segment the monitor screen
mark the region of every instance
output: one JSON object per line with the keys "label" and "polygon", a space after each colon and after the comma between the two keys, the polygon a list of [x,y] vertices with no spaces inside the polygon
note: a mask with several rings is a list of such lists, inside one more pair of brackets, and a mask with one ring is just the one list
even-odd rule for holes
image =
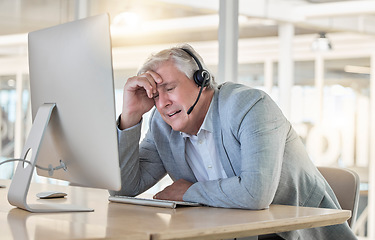
{"label": "monitor screen", "polygon": [[110,33],[108,15],[104,15],[93,17],[34,32],[29,34],[29,62],[32,115],[34,119],[39,107],[46,103],[55,103],[56,107],[51,116],[38,156],[37,163],[42,166],[58,166],[61,159],[67,166],[67,171],[55,171],[51,177],[48,172],[38,169],[38,174],[92,187],[109,188],[119,188],[119,176],[118,149],[116,123]]}
{"label": "monitor screen", "polygon": [[[37,165],[44,167],[55,167],[63,165],[65,167],[54,171],[37,170],[38,175],[65,180],[78,185],[115,190],[119,190],[121,185],[118,152],[118,141],[117,137],[115,105],[109,18],[107,14],[96,16],[63,24],[29,33],[28,39],[30,86],[33,124],[30,134],[34,131],[36,135],[43,132],[40,143],[35,147],[29,147],[26,141],[24,152],[32,151]],[[45,107],[53,106],[45,127],[43,121],[38,119],[38,114]],[[18,184],[23,181],[19,179]]]}

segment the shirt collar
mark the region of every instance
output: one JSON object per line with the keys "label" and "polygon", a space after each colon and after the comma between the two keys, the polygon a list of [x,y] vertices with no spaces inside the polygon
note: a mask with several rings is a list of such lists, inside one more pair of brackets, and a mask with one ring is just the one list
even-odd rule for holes
{"label": "shirt collar", "polygon": [[[203,130],[212,133],[213,131],[212,115],[212,111],[213,97],[212,99],[209,108],[205,117],[204,121],[201,126],[198,132],[197,133],[197,137]],[[181,137],[188,138],[192,136],[192,135],[182,132],[179,133],[183,136]]]}

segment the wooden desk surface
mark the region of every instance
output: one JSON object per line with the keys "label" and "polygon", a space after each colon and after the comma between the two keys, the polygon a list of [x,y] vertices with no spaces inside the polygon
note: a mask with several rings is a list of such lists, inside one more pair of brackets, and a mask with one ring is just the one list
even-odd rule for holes
{"label": "wooden desk surface", "polygon": [[[29,203],[52,202],[83,204],[96,210],[94,212],[80,213],[58,213],[36,214],[15,208],[8,203],[7,197],[10,181],[6,180],[0,180],[0,184],[5,184],[7,188],[0,188],[0,227],[1,239],[8,240],[24,239],[29,240],[36,239],[40,240],[49,239],[188,239],[211,239],[240,237],[287,231],[342,223],[350,217],[350,211],[276,205],[272,205],[269,209],[256,211],[233,209],[227,209],[207,207],[186,207],[175,209],[169,209],[108,202],[108,192],[104,190],[88,188],[71,187],[43,184],[31,184],[28,199]],[[44,200],[37,200],[35,194],[39,191],[55,190],[64,191],[69,194],[66,199]]]}

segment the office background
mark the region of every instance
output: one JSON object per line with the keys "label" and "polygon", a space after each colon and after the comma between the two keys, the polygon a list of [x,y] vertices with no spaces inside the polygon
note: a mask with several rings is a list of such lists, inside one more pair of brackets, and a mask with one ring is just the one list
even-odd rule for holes
{"label": "office background", "polygon": [[[27,50],[27,32],[106,12],[110,13],[113,53],[113,62],[117,111],[120,112],[122,102],[122,87],[128,77],[132,76],[150,53],[184,42],[190,43],[202,56],[218,82],[229,81],[239,82],[266,91],[277,102],[302,138],[316,166],[337,166],[355,169],[362,179],[359,218],[354,229],[357,235],[371,239],[375,238],[374,182],[374,174],[375,142],[375,69],[375,1],[357,0],[346,1],[332,0],[189,0],[0,0],[0,124],[1,128],[0,161],[19,156],[31,125],[31,118]],[[10,179],[16,164],[7,164],[0,167],[0,179]],[[153,190],[161,189],[170,180],[166,179]],[[49,180],[35,176],[34,181],[53,182]]]}

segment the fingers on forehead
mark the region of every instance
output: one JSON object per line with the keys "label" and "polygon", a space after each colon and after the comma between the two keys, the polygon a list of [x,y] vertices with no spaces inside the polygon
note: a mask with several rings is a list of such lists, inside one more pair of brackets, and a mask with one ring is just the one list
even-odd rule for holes
{"label": "fingers on forehead", "polygon": [[162,80],[161,76],[157,73],[153,71],[149,71],[145,72],[145,73],[151,76],[156,83],[161,83],[162,81]]}

